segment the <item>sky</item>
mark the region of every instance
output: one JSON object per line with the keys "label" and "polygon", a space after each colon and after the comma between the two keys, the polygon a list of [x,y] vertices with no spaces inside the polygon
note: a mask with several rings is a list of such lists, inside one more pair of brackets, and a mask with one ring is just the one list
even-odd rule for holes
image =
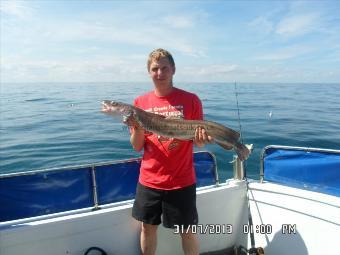
{"label": "sky", "polygon": [[179,1],[131,1],[101,0],[84,1],[28,0],[23,1],[7,0],[0,0],[0,46],[1,82],[143,82],[150,81],[146,66],[148,54],[155,48],[164,48],[171,52],[176,62],[176,72],[174,80],[178,82],[274,82],[287,83],[292,82],[319,83],[340,82],[340,0],[328,1],[323,0],[295,1],[264,1],[210,1],[197,0]]}

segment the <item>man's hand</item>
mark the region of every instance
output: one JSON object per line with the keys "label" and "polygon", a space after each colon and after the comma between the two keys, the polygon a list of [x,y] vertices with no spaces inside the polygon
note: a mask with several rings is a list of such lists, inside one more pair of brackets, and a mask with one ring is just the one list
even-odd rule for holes
{"label": "man's hand", "polygon": [[137,129],[141,129],[141,128],[139,124],[134,118],[134,117],[130,115],[131,116],[124,116],[123,119],[123,123],[129,126],[130,127],[134,128],[135,130]]}
{"label": "man's hand", "polygon": [[198,127],[195,131],[195,136],[193,141],[195,145],[199,147],[203,147],[204,145],[208,143],[212,143],[213,142],[213,138],[207,134],[204,128]]}
{"label": "man's hand", "polygon": [[125,116],[123,120],[123,122],[129,126],[130,128],[131,135],[130,138],[130,142],[134,149],[138,152],[142,150],[144,146],[145,140],[144,136],[145,132],[145,131],[132,116]]}

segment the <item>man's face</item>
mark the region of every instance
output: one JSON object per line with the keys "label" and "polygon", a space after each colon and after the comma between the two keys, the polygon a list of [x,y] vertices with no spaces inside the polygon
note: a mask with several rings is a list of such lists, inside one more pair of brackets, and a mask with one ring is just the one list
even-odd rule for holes
{"label": "man's face", "polygon": [[149,70],[150,77],[151,77],[153,81],[156,86],[168,86],[172,85],[172,78],[175,72],[175,67],[171,65],[167,57],[163,57],[156,61],[156,60],[151,62]]}

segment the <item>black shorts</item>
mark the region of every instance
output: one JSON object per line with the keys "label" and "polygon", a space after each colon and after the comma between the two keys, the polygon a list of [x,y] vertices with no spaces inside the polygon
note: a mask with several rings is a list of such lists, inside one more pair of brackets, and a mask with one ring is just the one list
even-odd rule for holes
{"label": "black shorts", "polygon": [[136,191],[136,195],[132,211],[132,216],[137,220],[148,224],[159,225],[162,221],[164,227],[173,228],[177,225],[183,226],[185,229],[190,225],[196,225],[198,222],[198,217],[196,205],[196,184],[176,190],[160,190],[144,186],[138,182]]}

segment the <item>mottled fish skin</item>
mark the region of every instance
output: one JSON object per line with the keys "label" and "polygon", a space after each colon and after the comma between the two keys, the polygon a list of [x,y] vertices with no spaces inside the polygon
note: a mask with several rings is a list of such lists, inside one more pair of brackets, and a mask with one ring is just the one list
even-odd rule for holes
{"label": "mottled fish skin", "polygon": [[106,107],[110,107],[111,112],[108,114],[117,115],[117,113],[126,117],[133,118],[143,129],[165,137],[174,138],[185,140],[192,140],[195,135],[195,130],[199,127],[204,128],[209,136],[211,136],[218,145],[227,150],[234,149],[236,152],[240,160],[246,160],[248,157],[250,152],[247,147],[239,142],[240,134],[234,130],[215,122],[199,120],[187,120],[181,119],[165,118],[161,115],[148,112],[128,104],[114,101],[105,100],[103,103]]}

